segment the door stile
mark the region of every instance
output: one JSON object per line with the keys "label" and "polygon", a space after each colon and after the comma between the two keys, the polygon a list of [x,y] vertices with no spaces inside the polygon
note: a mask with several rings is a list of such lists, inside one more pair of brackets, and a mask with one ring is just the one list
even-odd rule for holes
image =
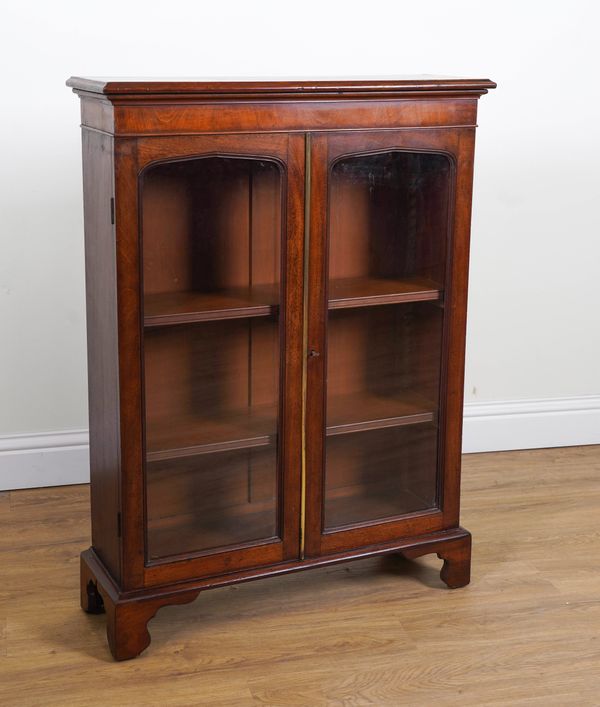
{"label": "door stile", "polygon": [[310,233],[310,243],[306,253],[308,271],[307,284],[307,339],[305,351],[307,373],[305,451],[306,502],[304,556],[309,557],[319,556],[321,548],[324,466],[325,397],[325,382],[327,358],[325,345],[327,308],[326,286],[327,238],[327,214],[328,192],[327,165],[328,141],[325,134],[312,134],[310,141],[310,174],[309,195],[310,209],[307,213]]}
{"label": "door stile", "polygon": [[453,198],[452,235],[452,255],[449,259],[447,291],[445,299],[446,317],[444,339],[444,363],[442,381],[443,424],[440,451],[443,487],[440,491],[441,509],[443,513],[445,528],[457,527],[459,523],[464,385],[469,261],[475,136],[475,128],[464,128],[457,132],[453,152],[456,162],[456,172]]}
{"label": "door stile", "polygon": [[120,487],[121,520],[120,524],[122,567],[121,586],[125,589],[133,589],[144,585],[144,548],[145,490],[141,471],[143,450],[142,407],[142,335],[138,183],[139,161],[137,140],[129,138],[116,138],[115,143],[115,225],[118,321],[120,433],[121,444],[120,471],[121,482]]}
{"label": "door stile", "polygon": [[301,528],[298,520],[301,515],[302,498],[303,402],[302,380],[305,357],[304,352],[304,244],[305,222],[304,200],[305,172],[305,141],[303,135],[289,134],[288,139],[287,170],[287,206],[286,213],[285,308],[282,325],[284,360],[284,374],[282,384],[283,396],[283,409],[281,419],[281,438],[283,445],[280,468],[282,491],[282,515],[283,559],[298,558]]}

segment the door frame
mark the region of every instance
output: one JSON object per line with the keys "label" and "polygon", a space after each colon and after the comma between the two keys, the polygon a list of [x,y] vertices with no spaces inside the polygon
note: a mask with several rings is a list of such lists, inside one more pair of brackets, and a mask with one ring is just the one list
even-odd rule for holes
{"label": "door frame", "polygon": [[[471,200],[475,127],[453,128],[347,131],[311,134],[310,174],[310,222],[307,350],[321,354],[307,358],[306,433],[306,487],[305,556],[313,557],[379,545],[398,539],[458,527],[466,316]],[[442,343],[442,359],[438,448],[438,507],[388,520],[361,523],[351,527],[324,532],[323,514],[324,510],[327,355],[327,316],[329,179],[333,163],[345,156],[393,150],[446,153],[454,163],[454,178],[451,186],[446,278],[444,296],[445,310]]]}
{"label": "door frame", "polygon": [[[303,333],[303,290],[304,194],[305,136],[283,133],[262,133],[126,138],[115,138],[115,214],[116,230],[121,452],[121,544],[122,588],[126,590],[170,583],[196,577],[208,577],[233,571],[273,564],[299,557],[300,506]],[[143,313],[141,228],[139,186],[141,173],[152,163],[217,155],[274,159],[284,165],[282,251],[282,300],[280,308],[280,413],[278,471],[280,540],[261,542],[233,549],[166,558],[159,563],[146,561],[143,341]]]}

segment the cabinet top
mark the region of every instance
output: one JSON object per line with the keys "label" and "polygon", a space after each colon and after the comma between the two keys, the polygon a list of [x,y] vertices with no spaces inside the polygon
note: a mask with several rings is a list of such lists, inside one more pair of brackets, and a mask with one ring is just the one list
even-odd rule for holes
{"label": "cabinet top", "polygon": [[374,77],[306,78],[293,79],[271,78],[238,78],[232,79],[141,77],[72,77],[65,83],[76,91],[111,96],[122,96],[161,95],[170,94],[215,97],[223,96],[284,98],[301,95],[319,96],[346,95],[389,95],[415,93],[436,93],[441,92],[483,94],[497,85],[489,79],[460,78],[426,75],[407,76]]}

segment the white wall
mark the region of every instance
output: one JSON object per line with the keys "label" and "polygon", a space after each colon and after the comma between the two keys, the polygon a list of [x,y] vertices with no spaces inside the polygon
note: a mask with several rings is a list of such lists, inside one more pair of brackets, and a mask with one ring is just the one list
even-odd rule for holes
{"label": "white wall", "polygon": [[78,100],[63,84],[68,75],[327,75],[429,73],[493,78],[500,87],[481,100],[477,150],[468,343],[466,449],[486,449],[600,442],[600,276],[600,114],[597,93],[599,14],[593,1],[492,3],[438,0],[427,2],[241,2],[105,2],[98,4],[75,2],[10,3],[3,7],[0,40],[2,80],[0,187],[1,220],[0,295],[0,487],[85,479],[86,379],[79,111]]}

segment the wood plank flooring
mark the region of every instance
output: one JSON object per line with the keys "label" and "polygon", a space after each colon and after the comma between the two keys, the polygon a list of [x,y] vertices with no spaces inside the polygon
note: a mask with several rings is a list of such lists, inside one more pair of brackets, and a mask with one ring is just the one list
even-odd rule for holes
{"label": "wood plank flooring", "polygon": [[153,643],[139,659],[114,664],[106,646],[104,616],[86,616],[78,607],[78,552],[89,544],[88,491],[85,485],[0,493],[0,703],[3,707],[52,706],[290,705],[315,707],[334,705],[475,705],[600,705],[600,446],[465,456],[463,476],[463,523],[475,535],[472,585],[462,590],[445,590],[438,577],[440,561],[434,556],[410,562],[392,558],[368,560],[202,593],[193,605],[164,608],[150,624]]}

